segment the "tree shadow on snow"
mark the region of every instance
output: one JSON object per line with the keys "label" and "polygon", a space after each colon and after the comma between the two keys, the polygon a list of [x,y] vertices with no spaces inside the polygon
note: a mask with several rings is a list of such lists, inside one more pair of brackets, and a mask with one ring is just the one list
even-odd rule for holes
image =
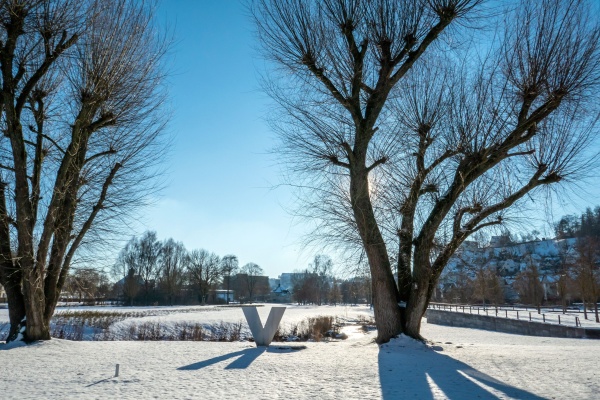
{"label": "tree shadow on snow", "polygon": [[423,399],[446,398],[451,400],[460,399],[494,399],[507,397],[528,400],[539,400],[544,398],[523,390],[513,387],[474,369],[468,365],[445,355],[439,353],[428,347],[410,339],[403,337],[380,347],[378,359],[382,398],[388,400],[395,399],[414,398]]}

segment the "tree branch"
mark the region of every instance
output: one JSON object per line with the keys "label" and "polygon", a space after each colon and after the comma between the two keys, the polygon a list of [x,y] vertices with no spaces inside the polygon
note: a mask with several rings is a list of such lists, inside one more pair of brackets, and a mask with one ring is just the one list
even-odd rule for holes
{"label": "tree branch", "polygon": [[433,184],[427,184],[418,191],[418,197],[428,193],[435,193],[439,191],[437,185]]}
{"label": "tree branch", "polygon": [[66,152],[66,150],[61,147],[54,139],[47,135],[43,134],[42,133],[42,137],[46,139],[50,142],[64,155]]}
{"label": "tree branch", "polygon": [[535,150],[533,149],[531,150],[519,152],[509,153],[507,154],[507,158],[510,157],[525,155],[530,155],[535,153]]}
{"label": "tree branch", "polygon": [[374,162],[371,166],[367,167],[367,173],[374,169],[375,168],[379,165],[386,163],[388,160],[388,158],[386,157],[382,157]]}
{"label": "tree branch", "polygon": [[364,55],[365,57],[368,42],[363,42],[362,49],[359,49],[354,38],[354,26],[352,25],[352,21],[345,21],[341,28],[353,59],[353,76],[351,82],[351,96],[355,115],[359,117],[362,113],[360,105],[360,91],[363,85],[363,73]]}
{"label": "tree branch", "polygon": [[[431,28],[416,50],[408,52],[408,58],[392,76],[391,81],[395,84],[408,72],[414,63],[425,51],[429,46],[439,35],[454,19],[456,15],[452,13],[448,13],[443,16],[441,15],[438,23]],[[394,60],[396,64],[401,60],[400,58]]]}
{"label": "tree branch", "polygon": [[355,117],[360,117],[354,115],[354,109],[348,101],[340,92],[330,79],[324,74],[324,69],[317,67],[317,66],[313,57],[311,54],[305,54],[302,60],[302,62],[316,78],[320,80],[336,100],[345,108]]}
{"label": "tree branch", "polygon": [[93,122],[89,125],[88,130],[90,134],[104,127],[108,126],[113,125],[116,123],[115,116],[113,113],[109,112],[105,113],[103,113],[97,120]]}
{"label": "tree branch", "polygon": [[498,217],[498,219],[493,221],[489,221],[485,223],[483,223],[477,226],[471,230],[471,234],[476,232],[483,228],[491,226],[500,225],[503,223],[503,219],[500,217]]}
{"label": "tree branch", "polygon": [[475,205],[467,207],[460,208],[457,212],[454,217],[453,228],[453,236],[457,236],[461,230],[462,220],[465,214],[468,213],[473,214],[482,211],[482,206],[479,204],[475,204]]}
{"label": "tree branch", "polygon": [[[17,115],[19,115],[31,92],[40,80],[46,73],[52,64],[60,55],[77,41],[79,36],[75,33],[68,40],[66,31],[63,31],[61,38],[52,52],[46,54],[43,62],[27,81],[23,87],[20,94],[17,98],[15,109]],[[49,40],[45,38],[45,43]]]}
{"label": "tree branch", "polygon": [[15,169],[11,167],[1,164],[0,165],[0,169],[3,169],[8,170],[12,172],[15,172]]}
{"label": "tree branch", "polygon": [[109,150],[101,152],[91,156],[84,161],[84,164],[86,164],[91,161],[95,159],[106,155],[114,154],[118,153],[116,152],[118,151],[111,147]]}
{"label": "tree branch", "polygon": [[347,163],[340,161],[336,155],[330,155],[328,156],[324,156],[325,158],[335,165],[343,167],[349,169],[350,167],[351,166]]}
{"label": "tree branch", "polygon": [[106,199],[109,187],[111,186],[117,173],[122,166],[122,163],[116,163],[111,170],[104,183],[99,197],[90,214],[84,223],[81,229],[75,238],[68,251],[64,260],[56,285],[58,292],[63,285],[70,267],[72,259],[76,251],[79,247],[85,235],[91,227],[99,211],[104,208],[104,203]]}
{"label": "tree branch", "polygon": [[454,156],[458,154],[458,151],[448,149],[439,157],[435,160],[427,167],[426,167],[424,171],[425,175],[427,175],[437,167],[443,162],[449,158]]}
{"label": "tree branch", "polygon": [[352,163],[354,159],[354,153],[351,147],[348,143],[344,141],[344,142],[341,143],[342,146],[346,152],[346,154],[350,163]]}
{"label": "tree branch", "polygon": [[363,82],[361,85],[361,87],[367,94],[372,95],[374,93],[374,89],[370,87],[365,83]]}
{"label": "tree branch", "polygon": [[541,164],[536,172],[528,182],[520,189],[507,197],[503,200],[484,209],[471,219],[465,226],[465,230],[471,231],[486,218],[495,213],[509,207],[524,196],[534,188],[543,184],[548,184],[556,182],[561,179],[555,174],[550,174],[548,177],[540,179],[547,170],[547,165]]}

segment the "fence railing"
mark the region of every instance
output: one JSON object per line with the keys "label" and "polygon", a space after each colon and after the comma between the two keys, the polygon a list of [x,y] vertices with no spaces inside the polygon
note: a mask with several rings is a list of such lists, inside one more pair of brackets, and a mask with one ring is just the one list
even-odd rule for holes
{"label": "fence railing", "polygon": [[[463,305],[440,303],[430,303],[428,308],[440,310],[498,317],[509,319],[524,320],[553,324],[581,327],[581,319],[576,315],[560,315],[563,311],[562,307],[542,307],[541,310],[547,311],[538,313],[537,307],[517,306],[507,306]],[[568,314],[582,312],[579,310],[574,310],[570,309]],[[558,313],[560,314],[548,314],[548,312]]]}

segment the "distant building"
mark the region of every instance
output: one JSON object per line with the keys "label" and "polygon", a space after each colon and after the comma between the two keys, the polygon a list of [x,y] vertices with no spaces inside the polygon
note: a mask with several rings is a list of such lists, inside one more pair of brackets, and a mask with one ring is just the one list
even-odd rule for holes
{"label": "distant building", "polygon": [[476,279],[478,271],[483,270],[492,271],[501,279],[505,297],[505,301],[512,302],[520,301],[514,284],[517,276],[532,265],[537,268],[544,293],[544,300],[550,302],[559,300],[558,280],[564,272],[564,263],[573,264],[577,258],[576,243],[576,238],[560,239],[546,239],[521,242],[513,242],[508,235],[492,236],[488,247],[478,248],[467,242],[451,257],[438,280],[439,296],[443,301],[454,301],[458,297],[464,297],[459,301],[466,302],[471,295],[462,295],[469,292],[468,282]]}
{"label": "distant building", "polygon": [[294,276],[298,274],[292,273],[282,273],[279,277],[279,284],[283,290],[284,289],[291,290],[293,287]]}
{"label": "distant building", "polygon": [[218,304],[223,303],[227,303],[227,299],[229,294],[229,302],[235,301],[234,300],[235,296],[235,292],[232,290],[227,291],[226,289],[218,289],[210,291],[209,296],[209,303]]}
{"label": "distant building", "polygon": [[507,245],[511,243],[511,240],[509,235],[501,235],[499,236],[493,236],[490,238],[490,242],[489,246],[492,247],[502,247]]}
{"label": "distant building", "polygon": [[280,279],[274,278],[269,278],[269,286],[271,290],[272,292],[280,286]]}
{"label": "distant building", "polygon": [[291,291],[289,292],[293,291],[293,287],[296,282],[301,280],[305,278],[306,273],[302,272],[296,272],[294,273],[282,273],[279,277],[279,284],[283,290],[284,289]]}
{"label": "distant building", "polygon": [[291,291],[287,289],[282,288],[280,284],[279,286],[272,291],[270,301],[276,303],[286,303],[291,302]]}
{"label": "distant building", "polygon": [[244,274],[240,273],[229,277],[225,275],[220,289],[226,289],[229,287],[230,291],[234,291],[236,294],[234,297],[235,300],[241,302],[264,301],[268,300],[271,290],[269,283],[269,278],[266,276],[258,276]]}
{"label": "distant building", "polygon": [[6,293],[2,285],[0,285],[0,302],[5,302],[7,297]]}
{"label": "distant building", "polygon": [[461,244],[460,249],[461,250],[472,251],[476,251],[478,248],[478,243],[475,241],[468,241],[466,240]]}

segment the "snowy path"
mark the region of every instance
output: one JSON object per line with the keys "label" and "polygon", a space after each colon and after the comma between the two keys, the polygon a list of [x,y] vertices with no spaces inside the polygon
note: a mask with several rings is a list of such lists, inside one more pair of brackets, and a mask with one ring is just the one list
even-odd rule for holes
{"label": "snowy path", "polygon": [[[375,332],[366,335],[349,326],[350,338],[346,341],[326,343],[302,343],[307,348],[295,351],[279,349],[276,343],[267,351],[257,349],[249,342],[220,343],[206,342],[70,342],[55,339],[45,343],[9,349],[0,344],[0,399],[147,399],[151,398],[168,399],[278,399],[485,399],[591,399],[598,398],[600,375],[599,361],[600,341],[532,337],[423,324],[423,334],[435,344],[431,348],[406,338],[397,339],[381,348],[372,342]],[[120,377],[112,378],[116,363],[120,363]],[[305,310],[307,315],[317,313],[313,307]]]}

